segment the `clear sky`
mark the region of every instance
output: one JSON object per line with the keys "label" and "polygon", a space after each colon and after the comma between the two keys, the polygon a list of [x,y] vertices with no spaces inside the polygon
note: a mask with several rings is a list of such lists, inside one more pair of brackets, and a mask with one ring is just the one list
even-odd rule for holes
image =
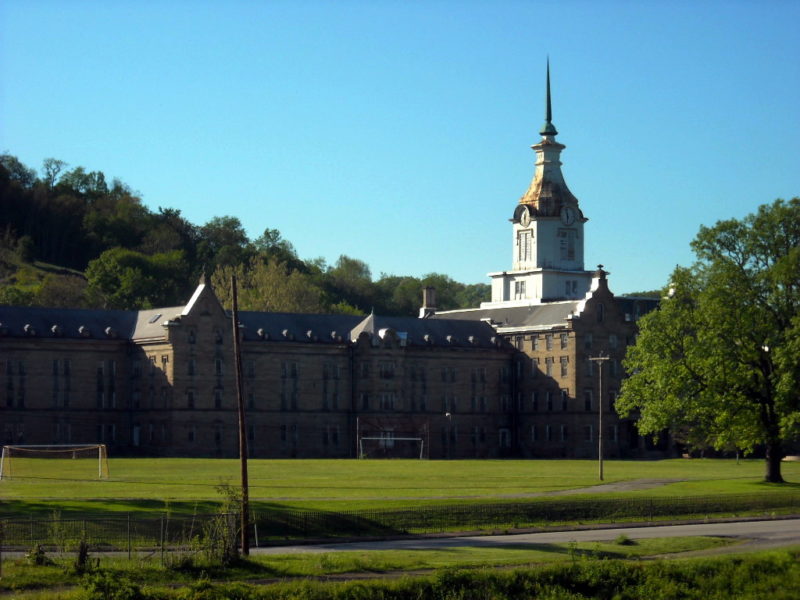
{"label": "clear sky", "polygon": [[560,133],[564,176],[586,215],[586,268],[606,264],[612,289],[618,293],[663,287],[675,265],[693,261],[689,245],[700,225],[753,212],[759,204],[800,195],[800,2],[793,0],[749,1],[376,1],[1,0],[0,13],[0,147],[37,170],[48,156],[119,178],[139,192],[147,206],[176,208],[197,225],[224,214],[239,217],[252,237],[277,227],[303,258],[324,257],[331,264],[342,253],[368,262],[376,279],[381,273],[418,275],[441,271],[464,283],[489,282],[486,273],[511,268],[511,214],[533,175],[534,151],[544,113],[545,60],[551,58],[554,122]]}

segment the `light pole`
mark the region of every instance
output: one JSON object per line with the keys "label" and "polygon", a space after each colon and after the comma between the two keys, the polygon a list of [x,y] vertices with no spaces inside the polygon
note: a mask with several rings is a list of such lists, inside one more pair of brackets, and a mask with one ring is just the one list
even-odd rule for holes
{"label": "light pole", "polygon": [[597,357],[589,357],[589,360],[597,363],[598,367],[599,384],[598,403],[598,458],[599,478],[601,482],[604,478],[603,469],[603,421],[602,417],[603,413],[603,396],[602,367],[604,362],[610,359],[601,352]]}

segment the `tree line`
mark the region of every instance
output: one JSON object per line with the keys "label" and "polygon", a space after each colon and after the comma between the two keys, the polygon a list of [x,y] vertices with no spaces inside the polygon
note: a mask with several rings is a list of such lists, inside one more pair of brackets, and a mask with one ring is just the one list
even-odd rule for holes
{"label": "tree line", "polygon": [[416,316],[421,302],[421,289],[427,285],[436,287],[438,309],[472,307],[489,298],[489,284],[462,284],[439,272],[420,277],[382,274],[375,280],[366,261],[342,254],[332,265],[321,258],[301,260],[291,242],[283,238],[278,229],[269,228],[252,240],[236,216],[218,216],[201,225],[192,224],[175,208],[149,209],[129,186],[117,179],[108,180],[103,172],[86,170],[52,158],[45,159],[39,171],[24,165],[15,155],[0,154],[0,304],[120,309],[138,309],[182,304],[187,300],[203,272],[209,276],[224,304],[229,305],[229,277],[235,273],[239,282],[239,305],[242,310],[363,314],[373,310],[381,314]]}

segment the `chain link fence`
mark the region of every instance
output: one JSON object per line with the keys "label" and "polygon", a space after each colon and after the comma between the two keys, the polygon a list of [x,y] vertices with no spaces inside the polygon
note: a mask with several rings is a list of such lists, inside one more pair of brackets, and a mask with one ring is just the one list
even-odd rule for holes
{"label": "chain link fence", "polygon": [[[672,517],[693,518],[747,514],[769,516],[777,513],[800,513],[800,492],[780,492],[768,494],[728,495],[693,497],[662,497],[541,500],[492,504],[466,504],[396,509],[337,511],[276,508],[253,512],[251,538],[253,545],[272,545],[299,540],[425,534],[483,529],[505,529],[593,522],[649,521]],[[66,552],[84,540],[93,551],[142,552],[150,553],[183,550],[224,551],[238,542],[238,516],[232,512],[208,515],[179,515],[141,516],[134,514],[113,517],[88,515],[80,518],[53,516],[49,518],[31,517],[24,519],[9,518],[0,520],[0,549],[7,551],[27,550],[41,545],[52,551]]]}

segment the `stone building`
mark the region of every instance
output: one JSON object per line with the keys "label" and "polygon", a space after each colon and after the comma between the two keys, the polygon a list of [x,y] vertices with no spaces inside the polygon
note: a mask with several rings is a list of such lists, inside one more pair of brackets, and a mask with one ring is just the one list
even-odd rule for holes
{"label": "stone building", "polygon": [[[604,421],[603,438],[607,457],[661,456],[668,448],[639,438],[631,421],[619,419],[613,408],[623,374],[620,361],[635,338],[637,317],[656,307],[654,299],[617,297],[610,292],[605,269],[584,269],[584,213],[564,180],[551,108],[548,67],[546,109],[532,182],[512,212],[512,270],[492,273],[492,299],[476,309],[437,312],[434,290],[425,290],[419,318],[242,312],[238,315],[249,452],[254,457],[422,456],[432,458],[557,457],[596,458],[600,415]],[[237,400],[231,319],[208,284],[202,280],[187,305],[141,311],[77,310],[0,306],[0,435],[4,444],[107,443],[111,455],[196,456],[238,456]],[[598,374],[603,369],[601,392]]]}
{"label": "stone building", "polygon": [[[398,317],[290,314],[240,312],[239,327],[242,350],[242,376],[250,455],[257,457],[352,457],[360,450],[372,456],[495,457],[510,453],[511,414],[507,410],[512,391],[511,367],[514,349],[487,324],[481,322],[424,320]],[[132,454],[171,456],[238,456],[238,416],[231,319],[208,284],[202,281],[186,306],[140,311],[100,311],[14,307],[0,307],[3,399],[0,408],[3,444],[107,443],[111,455]]]}

